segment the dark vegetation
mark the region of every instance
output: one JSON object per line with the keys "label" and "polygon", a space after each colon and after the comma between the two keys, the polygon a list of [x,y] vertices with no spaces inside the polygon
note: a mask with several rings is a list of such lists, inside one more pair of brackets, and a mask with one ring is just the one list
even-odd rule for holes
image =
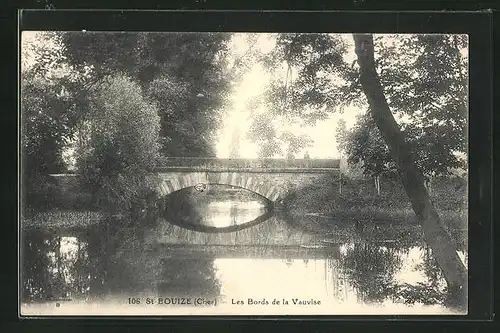
{"label": "dark vegetation", "polygon": [[[108,215],[123,214],[136,218],[147,206],[155,204],[150,200],[152,195],[145,176],[161,161],[160,157],[177,156],[214,157],[214,139],[231,81],[225,56],[230,33],[179,33],[171,34],[139,33],[79,33],[51,32],[41,36],[50,43],[34,45],[33,66],[24,69],[21,82],[22,142],[23,214],[28,216],[35,211],[46,211],[62,203],[66,208],[71,200],[55,193],[56,187],[47,175],[51,173],[63,173],[67,171],[62,155],[65,148],[72,148],[76,156],[75,167],[80,175],[81,203],[72,203],[70,208],[102,210]],[[82,204],[88,194],[92,200],[89,205]]]}
{"label": "dark vegetation", "polygon": [[[342,176],[342,193],[339,193],[339,176],[331,175],[317,180],[308,186],[301,188],[285,199],[284,204],[287,211],[298,220],[306,220],[311,217],[317,216],[316,223],[308,223],[310,228],[314,226],[325,233],[336,225],[352,225],[359,231],[369,236],[373,240],[377,240],[377,227],[383,227],[385,235],[381,239],[389,239],[393,237],[387,237],[386,229],[395,228],[403,233],[419,226],[418,221],[412,210],[410,202],[400,182],[393,178],[382,178],[380,182],[381,186],[381,192],[379,196],[372,179],[350,179],[346,176]],[[447,228],[462,249],[466,247],[468,215],[467,206],[467,184],[464,179],[457,177],[453,178],[445,177],[433,180],[433,191],[431,198]]]}

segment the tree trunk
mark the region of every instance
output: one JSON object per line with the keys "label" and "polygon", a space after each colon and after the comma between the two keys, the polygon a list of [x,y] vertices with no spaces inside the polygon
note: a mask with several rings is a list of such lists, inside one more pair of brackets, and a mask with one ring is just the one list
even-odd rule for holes
{"label": "tree trunk", "polygon": [[456,245],[444,226],[425,189],[423,176],[417,167],[403,135],[390,109],[386,99],[375,67],[373,38],[372,34],[354,34],[355,49],[360,69],[360,82],[369,104],[371,114],[387,145],[393,158],[397,164],[402,182],[417,217],[423,228],[426,240],[442,270],[450,290],[454,293],[461,293],[466,291],[467,283],[467,272],[456,251]]}
{"label": "tree trunk", "polygon": [[340,166],[340,164],[342,160],[342,155],[340,155],[339,168],[339,194],[342,194],[342,170]]}
{"label": "tree trunk", "polygon": [[433,177],[429,176],[428,183],[428,191],[429,195],[432,195],[433,191],[432,180],[432,178]]}
{"label": "tree trunk", "polygon": [[380,190],[380,176],[376,175],[374,179],[376,191],[377,191],[377,196],[380,196],[381,191]]}

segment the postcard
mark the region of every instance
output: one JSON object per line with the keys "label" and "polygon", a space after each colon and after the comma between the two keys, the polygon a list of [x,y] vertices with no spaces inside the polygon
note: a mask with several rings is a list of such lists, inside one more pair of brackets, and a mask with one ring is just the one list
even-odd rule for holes
{"label": "postcard", "polygon": [[45,316],[334,315],[467,314],[468,217],[468,35],[453,34],[407,34],[162,32],[25,31],[21,32],[20,119],[21,190],[20,215],[20,310],[23,317]]}

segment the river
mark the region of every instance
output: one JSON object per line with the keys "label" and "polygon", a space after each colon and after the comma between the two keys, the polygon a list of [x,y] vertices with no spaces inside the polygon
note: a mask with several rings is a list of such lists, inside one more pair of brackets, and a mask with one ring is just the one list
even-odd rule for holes
{"label": "river", "polygon": [[311,215],[290,217],[276,209],[264,198],[229,187],[223,188],[185,189],[167,197],[163,216],[150,223],[138,223],[118,228],[110,228],[111,221],[102,221],[93,225],[53,228],[33,227],[23,230],[21,248],[21,313],[28,315],[75,315],[82,314],[105,315],[141,314],[150,315],[205,314],[329,314],[441,314],[464,313],[464,308],[452,305],[446,298],[446,283],[429,249],[423,241],[418,229],[408,233],[406,239],[391,239],[391,225],[377,231],[383,236],[367,239],[354,226],[333,220],[332,233],[317,233],[303,228],[304,221],[310,224],[322,218]]}

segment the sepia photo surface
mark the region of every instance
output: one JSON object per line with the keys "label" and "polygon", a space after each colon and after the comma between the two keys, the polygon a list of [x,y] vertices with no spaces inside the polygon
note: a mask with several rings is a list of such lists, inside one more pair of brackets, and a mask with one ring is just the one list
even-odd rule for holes
{"label": "sepia photo surface", "polygon": [[140,315],[374,315],[467,314],[468,220],[467,217],[468,35],[442,34],[225,33],[23,31],[21,39],[20,108],[20,207],[19,282],[20,312],[21,316]]}

